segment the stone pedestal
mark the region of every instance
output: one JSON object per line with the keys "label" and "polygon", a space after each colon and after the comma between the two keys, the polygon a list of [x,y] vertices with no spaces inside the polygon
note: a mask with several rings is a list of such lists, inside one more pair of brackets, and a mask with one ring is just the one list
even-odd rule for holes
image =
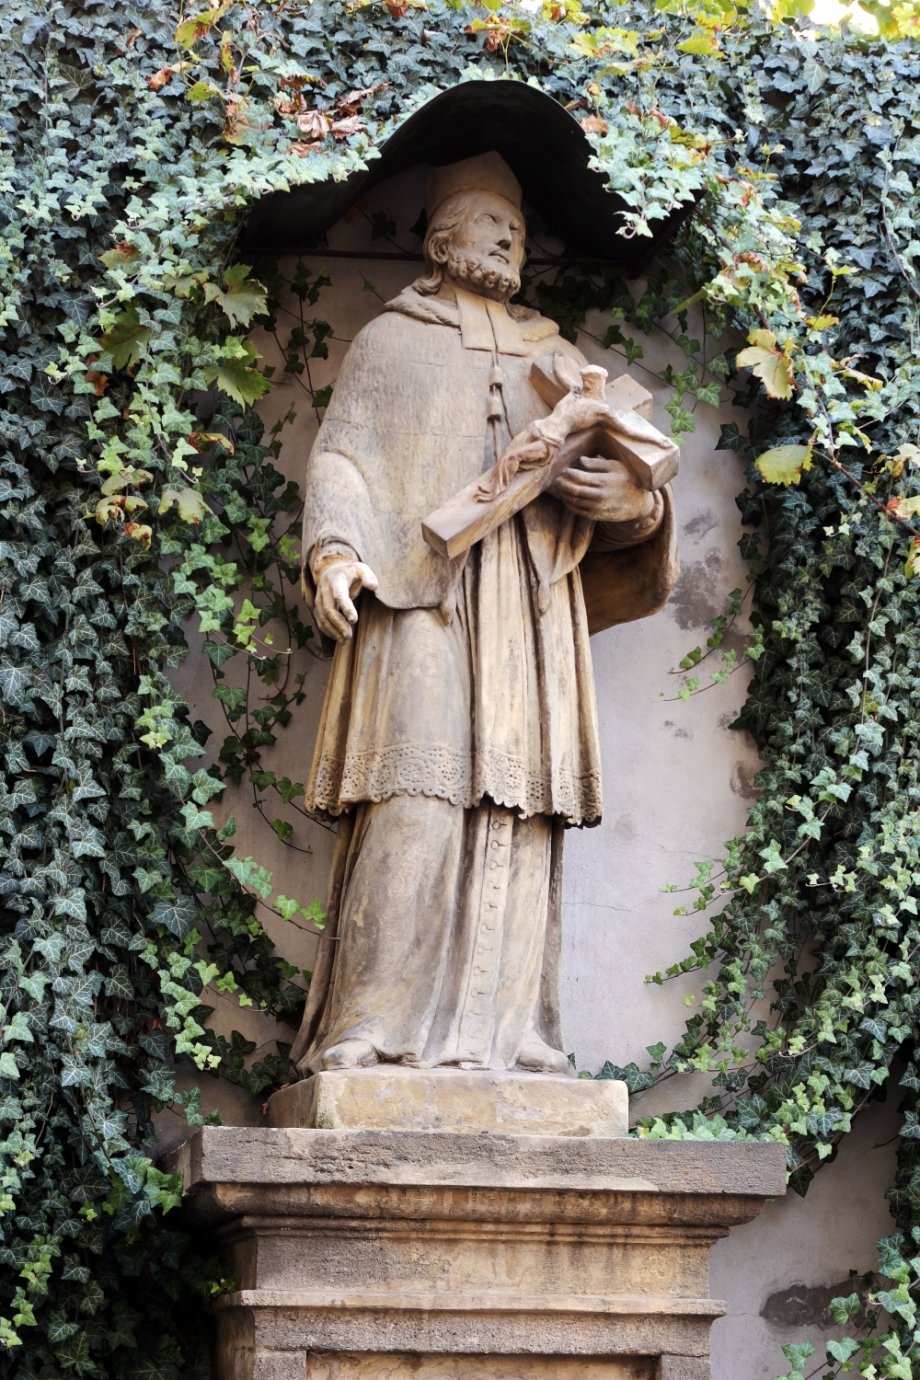
{"label": "stone pedestal", "polygon": [[567,1076],[516,1072],[466,1071],[446,1066],[424,1070],[389,1064],[322,1073],[287,1087],[272,1096],[267,1104],[269,1124],[274,1127],[312,1127],[326,1129],[423,1130],[578,1136],[625,1136],[628,1129],[628,1092],[625,1083],[613,1080],[585,1080]]}
{"label": "stone pedestal", "polygon": [[785,1192],[784,1153],[781,1145],[645,1141],[617,1138],[425,1131],[205,1128],[171,1156],[170,1168],[183,1176],[191,1218],[211,1232],[235,1277],[236,1291],[218,1300],[218,1380],[707,1380],[710,1323],[725,1310],[708,1292],[707,1252],[713,1241],[757,1214],[765,1198]]}

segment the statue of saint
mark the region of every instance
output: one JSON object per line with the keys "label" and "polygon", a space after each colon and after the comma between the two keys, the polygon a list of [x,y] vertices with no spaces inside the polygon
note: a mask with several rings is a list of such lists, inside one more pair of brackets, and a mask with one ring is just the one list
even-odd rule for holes
{"label": "statue of saint", "polygon": [[587,459],[458,559],[439,555],[422,540],[421,520],[494,465],[511,440],[549,411],[528,380],[534,359],[561,350],[579,367],[587,363],[551,321],[509,301],[518,290],[525,238],[520,186],[502,157],[494,152],[430,172],[427,201],[426,271],[353,340],[307,466],[303,547],[305,593],[320,633],[337,644],[306,793],[307,808],[339,821],[327,922],[292,1059],[301,1074],[387,1062],[420,1067],[571,1072],[560,1032],[557,988],[563,836],[566,827],[596,825],[603,810],[589,631],[654,613],[665,601],[676,572],[669,492],[640,489],[617,460]]}

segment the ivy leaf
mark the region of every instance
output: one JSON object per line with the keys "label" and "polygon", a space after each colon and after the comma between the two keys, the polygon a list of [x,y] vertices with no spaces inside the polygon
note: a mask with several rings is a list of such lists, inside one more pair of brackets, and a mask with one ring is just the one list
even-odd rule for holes
{"label": "ivy leaf", "polygon": [[782,1350],[787,1360],[791,1362],[797,1371],[801,1372],[805,1362],[815,1351],[814,1345],[808,1341],[799,1343],[786,1344],[782,1346]]}
{"label": "ivy leaf", "polygon": [[62,1367],[75,1370],[79,1375],[91,1368],[89,1342],[85,1330],[81,1329],[56,1348],[56,1358]]}
{"label": "ivy leaf", "polygon": [[325,929],[325,922],[327,915],[317,898],[313,898],[307,907],[302,907],[302,913],[307,921],[311,923],[319,930]]}
{"label": "ivy leaf", "polygon": [[109,331],[100,337],[100,341],[105,351],[111,355],[113,367],[117,370],[130,369],[140,362],[142,355],[142,349],[150,340],[150,328],[141,325],[137,308],[132,304],[118,316]]}
{"label": "ivy leaf", "polygon": [[230,7],[230,3],[223,3],[211,9],[195,15],[179,24],[175,33],[175,41],[179,47],[188,50],[199,39],[207,35],[209,31],[224,15]]}
{"label": "ivy leaf", "polygon": [[3,1043],[9,1043],[16,1040],[26,1043],[34,1043],[34,1037],[29,1027],[27,1015],[22,1011],[17,1011],[14,1015],[11,1022],[2,1033]]}
{"label": "ivy leaf", "polygon": [[242,885],[252,887],[261,899],[265,900],[272,891],[272,875],[263,867],[256,863],[252,857],[248,855],[245,859],[234,856],[226,860],[224,864],[233,874]]}
{"label": "ivy leaf", "polygon": [[207,302],[217,302],[233,326],[247,327],[254,316],[265,313],[267,305],[265,288],[259,282],[249,279],[250,268],[242,264],[235,264],[226,270],[224,277],[225,289],[221,289],[209,282],[205,286],[205,298]]}
{"label": "ivy leaf", "polygon": [[712,34],[700,33],[677,45],[680,51],[693,55],[709,57],[719,53],[720,46],[717,40]]}
{"label": "ivy leaf", "polygon": [[133,985],[130,980],[127,969],[122,963],[115,966],[104,984],[104,989],[107,994],[124,1001],[131,1001],[135,994]]}
{"label": "ivy leaf", "polygon": [[197,915],[197,908],[190,898],[181,895],[170,901],[157,901],[151,913],[151,919],[154,924],[162,924],[181,941],[187,935]]}
{"label": "ivy leaf", "polygon": [[208,382],[214,382],[237,403],[244,408],[253,405],[270,390],[270,382],[255,366],[258,354],[250,342],[245,341],[238,358],[224,358],[220,362],[206,366],[204,373]]}
{"label": "ivy leaf", "polygon": [[0,1056],[0,1077],[14,1080],[19,1079],[20,1073],[14,1055],[11,1051],[5,1051]]}
{"label": "ivy leaf", "polygon": [[238,653],[238,649],[229,643],[217,643],[207,640],[204,644],[204,650],[215,669],[219,671],[226,662]]}
{"label": "ivy leaf", "polygon": [[807,445],[787,445],[774,448],[761,454],[754,463],[766,482],[787,486],[799,483],[803,469],[807,470],[811,468],[812,448]]}
{"label": "ivy leaf", "polygon": [[212,98],[221,96],[221,91],[213,82],[201,80],[192,85],[187,94],[188,101],[193,104],[200,104]]}
{"label": "ivy leaf", "polygon": [[28,667],[8,665],[0,666],[0,690],[8,704],[14,707],[21,705],[25,692],[31,684],[31,673]]}
{"label": "ivy leaf", "polygon": [[860,1349],[859,1343],[854,1338],[848,1337],[837,1341],[831,1340],[826,1343],[827,1356],[840,1363],[844,1363]]}
{"label": "ivy leaf", "polygon": [[60,1312],[50,1314],[47,1330],[47,1336],[49,1341],[54,1344],[64,1341],[80,1329],[80,1324],[67,1321],[65,1315]]}
{"label": "ivy leaf", "polygon": [[112,249],[99,256],[101,262],[110,269],[116,269],[122,267],[127,267],[139,252],[137,247],[125,241],[120,241]]}
{"label": "ivy leaf", "polygon": [[844,1070],[843,1078],[861,1088],[868,1089],[872,1086],[872,1075],[874,1071],[874,1065],[867,1061],[863,1061],[857,1067]]}
{"label": "ivy leaf", "polygon": [[[175,1366],[150,1355],[141,1355],[130,1367],[127,1372],[126,1380],[177,1380],[177,1371]],[[189,1119],[189,1124],[201,1124],[205,1121],[203,1117],[196,1123]]]}
{"label": "ivy leaf", "polygon": [[190,487],[178,490],[167,486],[162,492],[158,513],[161,515],[169,510],[175,504],[181,521],[196,525],[200,524],[205,515],[210,511],[199,490]]}
{"label": "ivy leaf", "polygon": [[239,718],[245,710],[247,699],[247,692],[246,687],[230,686],[225,683],[219,683],[212,693],[225,707],[228,719],[232,722]]}
{"label": "ivy leaf", "polygon": [[859,1313],[863,1305],[859,1295],[854,1292],[845,1298],[841,1297],[832,1299],[829,1306],[829,1310],[835,1324],[839,1326],[844,1326]]}
{"label": "ivy leaf", "polygon": [[814,58],[808,57],[803,64],[803,74],[806,80],[807,91],[811,94],[815,94],[825,83],[829,76],[829,70]]}
{"label": "ivy leaf", "polygon": [[739,367],[751,367],[755,375],[761,379],[769,396],[785,400],[791,399],[793,378],[790,361],[786,353],[778,348],[775,334],[771,331],[759,329],[751,332],[748,337],[751,345],[737,354],[736,362]]}

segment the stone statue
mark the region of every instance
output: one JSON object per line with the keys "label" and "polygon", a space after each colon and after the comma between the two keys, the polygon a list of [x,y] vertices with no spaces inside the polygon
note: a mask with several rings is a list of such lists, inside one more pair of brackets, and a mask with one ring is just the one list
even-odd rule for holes
{"label": "stone statue", "polygon": [[426,516],[493,467],[517,437],[519,455],[535,455],[533,424],[551,412],[529,381],[535,359],[562,352],[579,372],[587,363],[550,320],[508,302],[518,289],[525,235],[519,184],[499,154],[492,153],[430,172],[424,273],[354,339],[308,462],[304,527],[304,592],[321,635],[337,644],[306,794],[307,808],[339,821],[327,922],[292,1060],[301,1074],[387,1062],[413,1066],[570,1072],[559,1028],[557,985],[563,833],[566,827],[597,825],[602,811],[599,746],[588,632],[653,613],[664,603],[676,573],[670,491],[641,489],[617,460],[589,457],[460,556],[449,558],[426,546],[421,525]]}

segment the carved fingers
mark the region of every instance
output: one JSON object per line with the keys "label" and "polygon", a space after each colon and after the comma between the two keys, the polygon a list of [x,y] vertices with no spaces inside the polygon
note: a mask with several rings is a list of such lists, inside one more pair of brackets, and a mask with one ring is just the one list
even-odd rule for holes
{"label": "carved fingers", "polygon": [[580,469],[569,468],[556,480],[550,491],[563,501],[569,509],[579,515],[595,521],[620,522],[646,517],[655,509],[655,495],[636,485],[626,466],[619,461],[600,457],[582,457]]}
{"label": "carved fingers", "polygon": [[373,571],[365,563],[344,559],[327,565],[319,576],[313,611],[313,615],[321,632],[340,643],[349,640],[358,617],[357,610],[353,601],[362,588],[377,589],[378,581]]}

